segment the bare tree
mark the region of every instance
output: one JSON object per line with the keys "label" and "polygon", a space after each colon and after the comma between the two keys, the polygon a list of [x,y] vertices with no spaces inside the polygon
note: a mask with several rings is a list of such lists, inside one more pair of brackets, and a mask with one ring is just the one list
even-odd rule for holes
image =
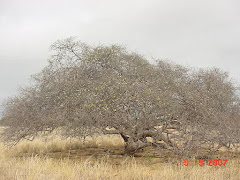
{"label": "bare tree", "polygon": [[[89,46],[71,37],[54,43],[51,47],[54,53],[49,61],[49,65],[40,73],[34,76],[35,84],[30,88],[23,89],[19,96],[10,99],[6,101],[4,113],[4,125],[7,127],[4,134],[6,140],[16,142],[24,138],[32,139],[40,132],[51,132],[55,129],[60,128],[62,133],[67,137],[71,136],[78,137],[96,134],[113,133],[121,135],[125,143],[125,154],[134,154],[138,149],[148,146],[155,146],[161,149],[167,149],[180,155],[192,156],[202,150],[204,144],[212,145],[211,154],[223,146],[228,147],[239,144],[239,128],[240,122],[239,99],[233,84],[229,79],[227,74],[217,69],[195,71],[169,62],[157,60],[155,64],[151,64],[142,56],[133,52],[129,52],[123,47],[118,45],[104,46]],[[154,142],[147,141],[147,137],[152,137]],[[107,130],[106,127],[112,127],[112,131]],[[219,144],[215,148],[214,144]]]}

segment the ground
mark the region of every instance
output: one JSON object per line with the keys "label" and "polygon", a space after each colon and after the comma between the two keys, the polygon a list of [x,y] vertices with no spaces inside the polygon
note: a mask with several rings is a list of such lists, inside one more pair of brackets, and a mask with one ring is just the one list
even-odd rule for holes
{"label": "ground", "polygon": [[136,180],[140,179],[149,180],[158,180],[162,179],[166,180],[197,179],[216,179],[220,180],[227,179],[239,179],[240,175],[240,159],[238,153],[231,153],[219,152],[214,159],[228,159],[226,166],[208,166],[208,164],[200,166],[198,159],[188,159],[188,166],[184,166],[184,158],[175,156],[171,153],[166,151],[157,151],[156,149],[149,147],[138,152],[135,157],[125,157],[121,155],[123,148],[123,142],[119,136],[115,135],[109,135],[93,138],[88,138],[84,141],[73,139],[62,139],[57,136],[48,137],[46,141],[41,137],[32,142],[24,141],[10,149],[6,147],[1,143],[0,148],[0,180],[43,180],[47,179],[52,180],[126,180]]}

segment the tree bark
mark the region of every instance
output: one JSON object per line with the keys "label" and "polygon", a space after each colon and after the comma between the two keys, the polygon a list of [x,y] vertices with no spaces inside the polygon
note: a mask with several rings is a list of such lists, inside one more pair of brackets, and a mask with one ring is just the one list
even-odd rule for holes
{"label": "tree bark", "polygon": [[133,156],[137,151],[138,150],[145,147],[150,146],[150,144],[149,143],[145,143],[139,140],[135,140],[134,142],[134,138],[129,137],[126,143],[126,140],[125,143],[124,155],[128,155]]}

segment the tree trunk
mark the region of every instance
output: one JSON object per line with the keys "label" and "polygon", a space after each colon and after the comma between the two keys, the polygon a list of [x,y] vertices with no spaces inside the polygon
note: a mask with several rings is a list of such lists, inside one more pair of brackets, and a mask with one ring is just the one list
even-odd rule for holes
{"label": "tree trunk", "polygon": [[134,155],[137,151],[138,150],[146,146],[147,144],[143,142],[138,140],[136,141],[135,142],[133,138],[128,138],[126,143],[126,140],[125,143],[124,155],[130,155],[130,156]]}

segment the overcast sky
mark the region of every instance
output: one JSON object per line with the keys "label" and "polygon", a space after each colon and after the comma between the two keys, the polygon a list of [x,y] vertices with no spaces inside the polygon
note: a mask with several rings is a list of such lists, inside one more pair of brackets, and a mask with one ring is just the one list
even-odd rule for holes
{"label": "overcast sky", "polygon": [[240,1],[236,0],[127,0],[27,0],[0,0],[0,100],[17,93],[18,87],[26,85],[29,81],[30,75],[39,72],[47,63],[47,59],[49,55],[49,47],[54,41],[71,36],[76,36],[84,42],[94,44],[105,43],[103,44],[118,43],[126,45],[130,50],[134,50],[147,56],[162,59],[169,59],[174,62],[195,67],[218,67],[229,72],[233,78],[240,82]]}

